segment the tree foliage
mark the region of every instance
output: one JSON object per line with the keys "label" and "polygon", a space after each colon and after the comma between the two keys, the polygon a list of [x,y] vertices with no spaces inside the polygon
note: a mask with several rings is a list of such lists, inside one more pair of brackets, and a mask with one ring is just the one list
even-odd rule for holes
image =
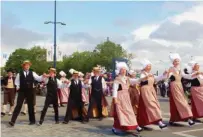
{"label": "tree foliage", "polygon": [[[130,59],[132,58],[131,54],[129,54],[123,49],[121,45],[117,44],[114,43],[110,41],[106,41],[101,43],[97,45],[93,51],[74,52],[73,54],[69,56],[65,56],[63,62],[57,62],[57,73],[61,70],[65,71],[67,74],[71,68],[75,69],[84,73],[86,72],[90,72],[94,66],[99,65],[105,66],[109,72],[112,68],[113,64],[112,59],[115,58],[123,58]],[[5,68],[14,68],[18,70],[18,72],[21,68],[21,65],[24,60],[29,60],[33,63],[32,64],[31,68],[36,72],[40,74],[44,73],[42,72],[47,72],[48,68],[52,66],[53,62],[46,62],[46,49],[42,48],[38,46],[35,46],[30,49],[17,49],[12,53],[7,62]]]}

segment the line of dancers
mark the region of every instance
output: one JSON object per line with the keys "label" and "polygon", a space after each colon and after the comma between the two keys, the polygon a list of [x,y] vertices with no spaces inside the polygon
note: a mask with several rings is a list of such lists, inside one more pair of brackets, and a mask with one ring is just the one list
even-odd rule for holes
{"label": "line of dancers", "polygon": [[[126,63],[120,62],[116,64],[117,71],[117,76],[113,83],[113,94],[110,114],[114,119],[112,131],[114,134],[119,135],[130,130],[137,130],[138,132],[142,131],[145,126],[152,124],[157,124],[162,129],[167,127],[167,124],[163,123],[160,106],[154,86],[154,83],[165,79],[170,79],[170,94],[169,98],[170,110],[170,117],[169,124],[173,125],[176,122],[187,120],[190,127],[196,123],[192,120],[195,118],[203,118],[203,73],[199,71],[200,65],[194,61],[189,62],[188,66],[191,70],[189,74],[186,74],[180,69],[181,59],[178,53],[171,53],[169,56],[173,65],[173,66],[163,73],[163,75],[155,76],[151,73],[152,64],[149,60],[145,59],[141,61],[142,66],[143,66],[140,78],[136,78],[132,71],[130,71]],[[35,72],[30,71],[31,61],[25,61],[22,65],[23,70],[16,76],[15,83],[13,79],[13,87],[15,86],[18,93],[17,103],[15,108],[9,125],[14,126],[22,106],[25,99],[27,100],[30,125],[32,125],[36,123],[34,112],[34,106],[33,99],[34,95],[33,88],[33,84],[34,80],[41,82],[44,81],[47,87],[47,93],[44,105],[38,125],[42,125],[48,108],[50,104],[53,104],[56,125],[59,123],[58,100],[57,91],[58,89],[69,88],[68,104],[63,124],[68,124],[71,119],[77,118],[83,123],[89,122],[89,119],[96,114],[100,122],[103,118],[103,117],[108,115],[107,105],[108,105],[103,92],[106,88],[106,83],[103,77],[100,76],[100,67],[94,67],[93,69],[94,75],[87,81],[83,81],[79,79],[79,72],[75,70],[69,70],[72,74],[72,78],[69,80],[64,77],[62,82],[56,78],[56,69],[52,68],[49,69],[49,74],[44,73],[42,76],[38,76]],[[192,84],[191,92],[192,98],[192,108],[188,105],[181,82],[181,78],[189,79]],[[84,104],[88,101],[86,99],[84,89],[88,87],[91,89],[89,100],[89,106],[87,111]],[[131,74],[128,77],[127,74]]]}

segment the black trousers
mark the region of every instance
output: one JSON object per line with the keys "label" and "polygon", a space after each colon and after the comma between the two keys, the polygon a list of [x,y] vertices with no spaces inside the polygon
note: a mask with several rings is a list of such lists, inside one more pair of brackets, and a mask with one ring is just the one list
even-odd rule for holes
{"label": "black trousers", "polygon": [[44,120],[44,118],[46,114],[48,108],[50,104],[53,104],[53,106],[55,114],[55,120],[56,122],[59,121],[59,117],[58,104],[58,99],[57,95],[55,96],[51,95],[53,96],[46,95],[48,96],[46,97],[44,107],[41,114],[40,121],[43,122]]}
{"label": "black trousers", "polygon": [[26,98],[28,106],[29,121],[33,123],[35,123],[34,105],[33,101],[34,97],[35,94],[33,89],[29,88],[31,89],[27,88],[29,89],[20,89],[18,93],[17,104],[14,110],[11,120],[11,122],[15,123],[18,116],[21,110],[23,103]]}
{"label": "black trousers", "polygon": [[94,104],[95,102],[98,110],[99,116],[99,118],[103,117],[102,114],[102,93],[98,92],[99,93],[95,93],[91,94],[89,107],[88,110],[88,117],[90,117],[91,111]]}
{"label": "black trousers", "polygon": [[72,112],[73,108],[75,108],[76,107],[78,111],[78,113],[80,120],[82,120],[83,122],[84,118],[82,114],[84,105],[84,102],[83,104],[82,99],[73,99],[69,98],[68,103],[68,104],[64,120],[65,122],[69,122],[70,119],[72,119]]}

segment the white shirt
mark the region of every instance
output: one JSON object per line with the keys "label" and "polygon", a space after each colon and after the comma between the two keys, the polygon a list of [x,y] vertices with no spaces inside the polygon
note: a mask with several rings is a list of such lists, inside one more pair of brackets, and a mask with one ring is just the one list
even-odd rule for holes
{"label": "white shirt", "polygon": [[196,72],[194,72],[190,74],[185,74],[184,72],[183,76],[182,74],[183,78],[192,80],[193,79],[198,78],[203,79],[203,75],[199,75],[201,74],[193,76]]}
{"label": "white shirt", "polygon": [[[117,96],[119,85],[118,83],[114,82],[113,85],[113,91],[112,95],[115,99]],[[134,79],[130,78],[129,80],[131,85],[138,84],[140,81],[140,79]],[[123,83],[127,84],[127,77],[125,76],[122,77],[121,75],[121,79]]]}
{"label": "white shirt", "polygon": [[174,72],[169,72],[171,73],[169,73],[169,79],[173,74],[174,76],[174,74],[175,71],[178,75],[179,73],[183,78],[187,79],[191,79],[193,74],[185,74],[183,70],[182,72],[179,68],[172,67],[172,69],[174,69]]}
{"label": "white shirt", "polygon": [[[34,80],[39,81],[37,82],[41,82],[43,79],[43,77],[38,75],[34,72],[32,72],[33,74]],[[15,82],[16,88],[20,88],[20,77],[19,72],[16,77]],[[26,78],[26,73],[24,70],[24,74]],[[27,75],[31,72],[29,71],[28,71]]]}
{"label": "white shirt", "polygon": [[[154,76],[155,81],[158,82],[162,80],[166,79],[166,76],[162,75],[158,76]],[[140,76],[141,79],[146,77],[147,76],[151,74],[146,72],[144,74],[143,72]]]}
{"label": "white shirt", "polygon": [[[107,88],[106,82],[102,76],[102,86],[104,92]],[[88,82],[89,85],[91,85],[92,81],[92,77],[91,77]],[[99,76],[95,76],[96,80],[98,80]]]}

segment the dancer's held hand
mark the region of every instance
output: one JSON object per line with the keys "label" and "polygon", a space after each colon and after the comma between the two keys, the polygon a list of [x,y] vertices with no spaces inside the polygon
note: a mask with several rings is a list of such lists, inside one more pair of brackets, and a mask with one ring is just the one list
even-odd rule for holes
{"label": "dancer's held hand", "polygon": [[49,77],[49,75],[45,73],[43,73],[43,77],[45,78]]}
{"label": "dancer's held hand", "polygon": [[64,83],[69,84],[71,82],[69,80],[65,80]]}
{"label": "dancer's held hand", "polygon": [[166,70],[163,74],[164,76],[168,74],[170,72]]}

